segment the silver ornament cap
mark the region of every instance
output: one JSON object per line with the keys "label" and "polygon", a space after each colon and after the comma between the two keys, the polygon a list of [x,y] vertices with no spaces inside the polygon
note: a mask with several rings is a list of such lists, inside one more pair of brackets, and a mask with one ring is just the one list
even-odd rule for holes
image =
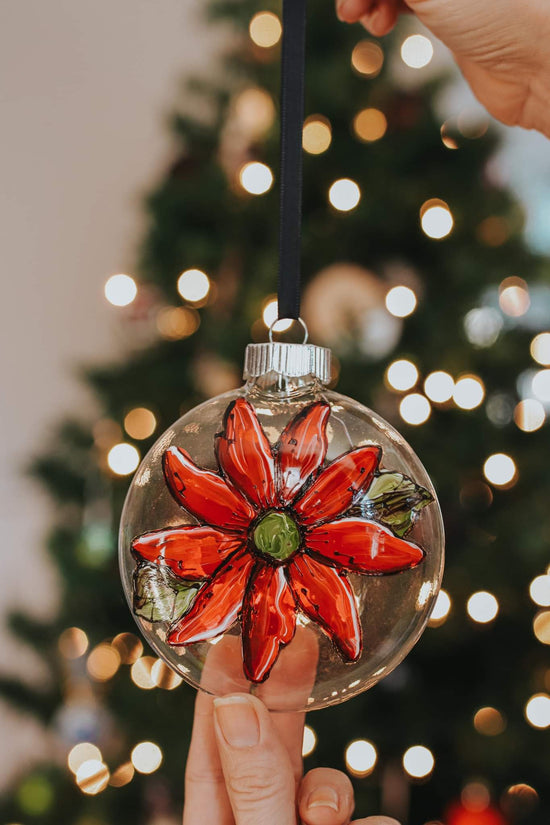
{"label": "silver ornament cap", "polygon": [[272,372],[290,377],[315,376],[322,384],[329,384],[331,377],[331,351],[327,348],[311,344],[297,343],[267,342],[269,343],[248,344],[245,353],[243,376],[246,380],[259,377]]}

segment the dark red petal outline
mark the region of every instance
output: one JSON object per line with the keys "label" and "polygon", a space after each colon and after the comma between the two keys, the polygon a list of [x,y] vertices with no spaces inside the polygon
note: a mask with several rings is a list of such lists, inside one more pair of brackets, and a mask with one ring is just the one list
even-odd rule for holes
{"label": "dark red petal outline", "polygon": [[138,557],[147,561],[166,565],[179,577],[189,580],[209,578],[231,553],[243,545],[245,538],[208,526],[196,526],[192,525],[158,530],[143,534],[132,541],[132,549]]}
{"label": "dark red petal outline", "polygon": [[324,462],[327,450],[326,426],[330,412],[330,405],[323,401],[318,401],[304,408],[287,424],[280,438],[277,459],[277,474],[279,502],[283,506],[288,505],[297,495],[305,482]]}
{"label": "dark red petal outline", "polygon": [[289,643],[294,636],[296,624],[296,603],[286,577],[284,567],[269,565],[259,561],[249,581],[243,609],[242,622],[243,656],[245,676],[252,682],[260,683],[266,680],[279,654],[281,647]]}
{"label": "dark red petal outline", "polygon": [[355,661],[360,657],[362,650],[362,632],[353,590],[345,574],[302,553],[289,566],[290,583],[299,606],[308,617],[320,625],[333,641],[345,659],[349,661]]}
{"label": "dark red petal outline", "polygon": [[425,552],[417,545],[397,537],[387,528],[377,523],[359,518],[346,518],[322,524],[308,531],[305,540],[306,547],[327,562],[364,574],[378,575],[394,573],[413,568],[425,558]]}
{"label": "dark red petal outline", "polygon": [[164,452],[163,467],[167,484],[176,501],[200,521],[229,530],[240,531],[246,529],[256,514],[250,503],[237,491],[233,489],[218,474],[199,468],[184,449],[173,446]]}
{"label": "dark red petal outline", "polygon": [[307,491],[293,506],[302,524],[311,525],[331,520],[348,510],[358,493],[369,487],[381,457],[381,448],[377,446],[367,446],[352,450],[337,458],[323,470]]}
{"label": "dark red petal outline", "polygon": [[243,553],[236,553],[228,559],[211,580],[201,588],[189,611],[171,627],[167,636],[168,644],[176,646],[190,644],[215,637],[229,629],[238,618],[242,606],[246,584],[254,563],[254,557],[247,550]]}
{"label": "dark red petal outline", "polygon": [[224,430],[216,437],[216,453],[222,472],[226,475],[236,488],[245,493],[252,503],[264,509],[271,507],[275,503],[274,461],[270,444],[259,422],[255,410],[245,398],[239,398],[228,406],[224,418]]}

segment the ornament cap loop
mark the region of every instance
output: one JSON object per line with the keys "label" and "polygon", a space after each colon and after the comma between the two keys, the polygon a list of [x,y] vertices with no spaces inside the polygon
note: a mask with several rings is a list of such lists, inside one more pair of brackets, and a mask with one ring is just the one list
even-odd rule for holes
{"label": "ornament cap loop", "polygon": [[309,332],[306,324],[304,320],[300,317],[296,319],[277,318],[271,325],[269,329],[269,342],[274,344],[273,337],[273,333],[278,331],[275,327],[282,322],[281,321],[285,322],[289,320],[293,323],[295,322],[300,325],[303,331],[304,335],[303,339],[302,344],[306,344],[308,340],[309,336]]}
{"label": "ornament cap loop", "polygon": [[327,348],[309,344],[270,342],[258,344],[250,344],[246,347],[243,376],[246,380],[259,377],[272,372],[291,377],[314,376],[323,384],[329,384],[331,376],[331,351]]}

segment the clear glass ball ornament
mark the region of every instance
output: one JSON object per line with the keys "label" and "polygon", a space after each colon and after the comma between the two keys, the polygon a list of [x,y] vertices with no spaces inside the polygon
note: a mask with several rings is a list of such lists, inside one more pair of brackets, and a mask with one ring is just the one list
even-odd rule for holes
{"label": "clear glass ball ornament", "polygon": [[397,666],[421,636],[439,590],[443,566],[444,542],[442,519],[435,492],[424,467],[402,436],[378,415],[352,399],[327,390],[330,353],[322,347],[274,343],[248,347],[244,387],[209,400],[186,413],[156,441],[135,474],[124,507],[120,531],[120,564],[124,590],[138,626],[154,651],[190,684],[214,695],[251,690],[274,711],[310,710],[340,703],[373,686]]}

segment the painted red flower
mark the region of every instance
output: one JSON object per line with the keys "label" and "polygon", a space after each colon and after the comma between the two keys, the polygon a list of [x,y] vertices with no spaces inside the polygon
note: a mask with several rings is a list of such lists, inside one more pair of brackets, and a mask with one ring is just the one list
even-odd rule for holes
{"label": "painted red flower", "polygon": [[298,609],[323,629],[346,661],[356,661],[362,653],[361,626],[355,597],[348,576],[349,571],[370,575],[390,574],[413,568],[424,559],[424,551],[377,522],[346,514],[373,481],[381,456],[380,446],[357,447],[324,466],[327,449],[326,428],[331,406],[323,400],[309,405],[289,422],[274,448],[270,444],[250,403],[242,397],[231,403],[225,414],[223,431],[216,437],[216,452],[220,473],[198,468],[186,451],[174,446],[165,451],[163,463],[166,482],[175,500],[201,523],[149,532],[133,540],[132,549],[138,560],[167,566],[178,578],[204,582],[190,608],[170,626],[166,641],[174,647],[204,641],[228,630],[240,617],[242,629],[244,670],[248,679],[259,684],[267,678],[281,650],[294,636]]}

